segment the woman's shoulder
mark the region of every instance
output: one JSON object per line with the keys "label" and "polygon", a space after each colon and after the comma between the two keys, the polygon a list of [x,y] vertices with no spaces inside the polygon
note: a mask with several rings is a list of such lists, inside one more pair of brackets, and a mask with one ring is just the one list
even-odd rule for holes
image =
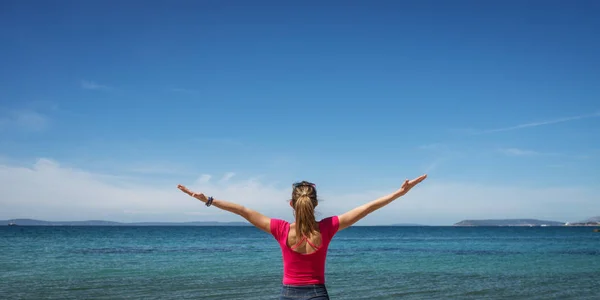
{"label": "woman's shoulder", "polygon": [[288,221],[284,219],[276,218],[271,218],[271,220],[277,222],[288,223]]}
{"label": "woman's shoulder", "polygon": [[273,227],[278,227],[285,226],[290,224],[289,222],[283,219],[275,218],[271,218],[270,220],[272,228]]}
{"label": "woman's shoulder", "polygon": [[335,216],[330,216],[325,218],[318,222],[321,224],[335,229],[339,226],[339,219],[337,215],[333,215]]}
{"label": "woman's shoulder", "polygon": [[329,240],[333,238],[333,237],[337,232],[339,228],[339,223],[338,216],[334,215],[335,216],[330,216],[325,218],[320,221],[319,222],[320,227],[322,236],[326,239],[324,240]]}
{"label": "woman's shoulder", "polygon": [[272,235],[278,239],[282,238],[286,231],[287,226],[289,226],[289,222],[285,220],[276,218],[271,218],[270,221],[270,230]]}
{"label": "woman's shoulder", "polygon": [[328,217],[327,217],[320,220],[319,222],[332,222],[339,221],[337,215],[333,215]]}

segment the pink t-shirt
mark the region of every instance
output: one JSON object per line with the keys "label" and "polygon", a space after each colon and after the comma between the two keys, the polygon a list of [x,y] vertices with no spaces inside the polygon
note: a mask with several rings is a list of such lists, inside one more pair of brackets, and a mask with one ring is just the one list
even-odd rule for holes
{"label": "pink t-shirt", "polygon": [[318,248],[315,252],[308,254],[302,254],[294,251],[287,244],[287,239],[290,227],[290,223],[280,219],[271,219],[270,228],[271,233],[279,243],[282,251],[283,261],[283,284],[290,285],[300,285],[321,284],[325,284],[325,264],[328,247],[331,240],[338,230],[339,226],[339,220],[337,216],[332,216],[319,221],[319,225],[322,241]]}

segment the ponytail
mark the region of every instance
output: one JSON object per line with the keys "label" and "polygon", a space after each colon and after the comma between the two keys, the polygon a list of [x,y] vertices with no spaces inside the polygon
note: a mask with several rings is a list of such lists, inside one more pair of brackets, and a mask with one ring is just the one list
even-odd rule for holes
{"label": "ponytail", "polygon": [[296,202],[295,208],[296,216],[296,231],[298,234],[298,236],[310,236],[317,231],[315,218],[314,213],[314,206],[312,202],[308,196],[300,196]]}
{"label": "ponytail", "polygon": [[297,236],[304,236],[308,237],[312,236],[318,232],[318,225],[316,221],[314,212],[317,205],[317,194],[313,184],[306,182],[302,182],[296,185],[295,185],[292,196],[292,203],[295,211],[296,221],[296,230]]}

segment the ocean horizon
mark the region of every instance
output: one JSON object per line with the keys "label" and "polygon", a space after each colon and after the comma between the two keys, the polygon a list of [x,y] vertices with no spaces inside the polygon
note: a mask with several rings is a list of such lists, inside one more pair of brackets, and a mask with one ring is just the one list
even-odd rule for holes
{"label": "ocean horizon", "polygon": [[[56,221],[22,218],[16,218],[14,219],[0,220],[0,226],[16,225],[19,226],[254,226],[246,221],[181,221],[177,222],[171,221],[149,221],[127,222],[120,221],[100,220]],[[587,226],[600,226],[600,216],[577,222],[568,222],[527,218],[516,219],[505,218],[507,219],[467,219],[450,224],[401,223],[371,224],[365,225],[355,224],[354,227],[393,226],[431,226],[435,227],[456,226],[494,227],[498,226],[502,227],[507,226]],[[591,224],[585,225],[589,222]]]}

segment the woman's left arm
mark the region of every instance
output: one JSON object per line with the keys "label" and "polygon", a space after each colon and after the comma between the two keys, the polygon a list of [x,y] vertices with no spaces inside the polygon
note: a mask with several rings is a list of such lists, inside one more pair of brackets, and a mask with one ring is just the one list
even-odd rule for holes
{"label": "woman's left arm", "polygon": [[[270,228],[270,218],[254,210],[250,209],[238,204],[222,200],[213,199],[211,206],[212,205],[219,208],[233,213],[239,215],[247,220],[256,227],[268,233],[271,233]],[[178,185],[178,188],[185,193],[205,203],[208,201],[207,197],[201,193],[195,193],[191,191],[182,185]]]}

